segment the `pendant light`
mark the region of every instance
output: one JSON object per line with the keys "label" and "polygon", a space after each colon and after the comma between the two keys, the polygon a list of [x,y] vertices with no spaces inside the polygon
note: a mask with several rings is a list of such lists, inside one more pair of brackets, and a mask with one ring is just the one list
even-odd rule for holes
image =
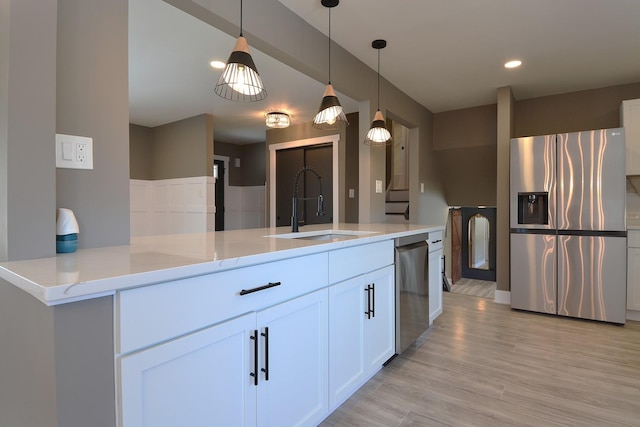
{"label": "pendant light", "polygon": [[235,101],[259,101],[265,99],[267,94],[252,58],[249,53],[247,39],[243,36],[242,27],[242,0],[240,2],[240,35],[237,40],[234,48],[228,59],[226,66],[215,87],[215,93],[223,98]]}
{"label": "pendant light", "polygon": [[344,128],[349,124],[345,114],[331,83],[331,9],[339,4],[339,0],[321,0],[322,5],[329,9],[329,31],[328,35],[329,41],[329,79],[323,95],[318,114],[313,118],[313,127],[317,129],[326,130],[334,130]]}
{"label": "pendant light", "polygon": [[390,144],[392,140],[391,133],[387,130],[384,118],[380,110],[379,104],[380,100],[380,50],[386,47],[386,40],[375,40],[371,43],[373,48],[378,50],[377,94],[378,101],[377,109],[371,126],[364,141],[364,144],[374,146],[384,146]]}

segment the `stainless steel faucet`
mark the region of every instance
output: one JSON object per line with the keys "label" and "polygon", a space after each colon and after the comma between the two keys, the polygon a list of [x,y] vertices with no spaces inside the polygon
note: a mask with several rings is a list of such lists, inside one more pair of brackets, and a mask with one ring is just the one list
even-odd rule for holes
{"label": "stainless steel faucet", "polygon": [[317,199],[317,209],[316,216],[324,216],[323,205],[323,199],[321,177],[313,168],[307,166],[303,166],[298,172],[296,176],[294,181],[292,203],[292,213],[291,222],[292,232],[298,232],[298,225],[297,204],[299,200],[311,200],[317,198],[298,198],[297,194],[298,190],[298,184],[300,176],[305,172],[308,171],[312,172],[317,178],[319,183],[319,187],[320,193]]}

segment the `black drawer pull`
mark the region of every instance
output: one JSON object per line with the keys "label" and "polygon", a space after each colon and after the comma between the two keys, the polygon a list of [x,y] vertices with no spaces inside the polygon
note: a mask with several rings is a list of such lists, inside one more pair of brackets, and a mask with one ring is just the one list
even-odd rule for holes
{"label": "black drawer pull", "polygon": [[240,291],[239,295],[244,295],[256,292],[282,285],[281,284],[281,282],[270,282],[269,284],[247,290],[243,289]]}
{"label": "black drawer pull", "polygon": [[440,239],[438,240],[436,240],[431,243],[438,243],[443,241]]}

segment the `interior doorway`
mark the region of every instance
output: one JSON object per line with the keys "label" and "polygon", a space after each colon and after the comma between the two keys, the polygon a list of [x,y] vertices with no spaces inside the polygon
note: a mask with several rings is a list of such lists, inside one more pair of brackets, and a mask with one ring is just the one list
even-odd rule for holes
{"label": "interior doorway", "polygon": [[[276,154],[276,226],[284,226],[291,225],[292,203],[295,178],[303,167],[311,168],[322,178],[318,180],[316,175],[309,171],[302,173],[298,180],[297,196],[299,205],[297,205],[299,225],[327,223],[333,223],[333,179],[332,144],[321,144],[319,145],[309,146],[278,150]],[[317,197],[322,191],[324,202],[324,212],[323,216],[317,216]]]}
{"label": "interior doorway", "polygon": [[[269,227],[276,227],[276,209],[277,205],[276,198],[276,190],[281,180],[285,179],[284,187],[289,186],[290,196],[292,195],[293,187],[293,182],[287,183],[285,178],[277,179],[276,156],[279,151],[299,147],[304,147],[326,145],[331,147],[332,168],[331,169],[331,187],[332,197],[331,199],[332,207],[330,211],[326,207],[327,200],[325,198],[325,214],[332,218],[334,225],[338,223],[340,214],[339,181],[339,167],[338,144],[340,141],[340,134],[325,136],[287,142],[271,144],[268,146],[269,154],[269,175],[268,179],[269,193]],[[325,191],[325,185],[323,180],[323,191]],[[291,204],[289,201],[289,212],[291,209]],[[290,217],[287,223],[290,226]],[[285,215],[290,216],[290,212]]]}
{"label": "interior doorway", "polygon": [[463,207],[461,210],[462,214],[461,253],[462,277],[467,278],[495,282],[496,278],[496,207]]}
{"label": "interior doorway", "polygon": [[225,227],[224,215],[225,217],[225,178],[226,174],[225,161],[220,159],[214,159],[214,177],[216,177],[215,184],[215,231],[223,231]]}

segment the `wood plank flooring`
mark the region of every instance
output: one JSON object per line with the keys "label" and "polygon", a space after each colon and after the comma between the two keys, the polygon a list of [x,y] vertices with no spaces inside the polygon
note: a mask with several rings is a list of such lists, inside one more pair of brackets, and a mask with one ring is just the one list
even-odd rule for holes
{"label": "wood plank flooring", "polygon": [[496,282],[485,281],[466,278],[462,278],[451,286],[451,292],[454,293],[493,299],[494,299],[496,287]]}
{"label": "wood plank flooring", "polygon": [[444,311],[427,334],[373,378],[323,422],[321,426],[569,426],[640,426],[640,322],[630,322],[622,326],[515,311],[507,305],[496,304],[491,300],[444,292]]}

